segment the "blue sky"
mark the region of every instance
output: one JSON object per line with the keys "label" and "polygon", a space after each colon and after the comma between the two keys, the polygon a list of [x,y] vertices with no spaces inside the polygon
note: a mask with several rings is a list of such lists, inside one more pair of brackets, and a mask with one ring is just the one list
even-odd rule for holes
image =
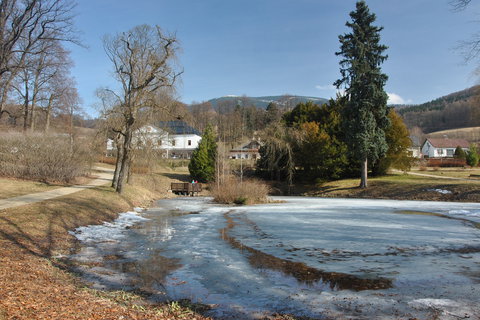
{"label": "blue sky", "polygon": [[[76,26],[82,33],[82,40],[89,48],[70,47],[75,66],[72,70],[87,114],[96,115],[94,106],[97,101],[94,93],[97,88],[107,86],[112,88],[116,85],[111,73],[112,67],[103,49],[102,40],[104,35],[127,31],[138,24],[160,25],[165,31],[176,33],[182,48],[178,61],[184,70],[177,92],[178,99],[186,103],[199,102],[226,95],[240,95],[257,96],[291,94],[328,98],[336,95],[332,84],[339,76],[338,58],[334,55],[339,48],[338,35],[349,31],[345,26],[350,11],[354,10],[356,0],[115,0],[78,0]],[[382,42],[388,46],[389,59],[381,67],[389,77],[386,89],[395,103],[422,103],[476,84],[478,79],[473,73],[476,64],[464,64],[462,57],[455,48],[460,40],[468,40],[479,28],[480,3],[475,1],[465,12],[452,12],[448,0],[367,0],[368,7],[377,15],[377,25],[383,26]]]}

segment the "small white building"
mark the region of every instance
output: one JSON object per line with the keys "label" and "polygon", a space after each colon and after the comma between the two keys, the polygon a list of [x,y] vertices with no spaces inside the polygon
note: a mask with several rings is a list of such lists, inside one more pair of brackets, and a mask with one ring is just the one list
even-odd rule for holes
{"label": "small white building", "polygon": [[229,154],[231,159],[251,159],[256,160],[260,158],[259,148],[261,146],[259,142],[255,140],[252,140],[247,143],[242,145],[237,148],[230,150]]}
{"label": "small white building", "polygon": [[421,152],[425,157],[432,158],[441,158],[454,157],[455,150],[459,145],[466,153],[469,149],[470,143],[466,140],[462,139],[434,138],[427,138],[423,144],[422,143]]}
{"label": "small white building", "polygon": [[[160,122],[155,125],[146,125],[137,130],[134,134],[132,143],[137,149],[148,148],[164,151],[164,156],[168,158],[190,158],[192,153],[197,147],[201,139],[200,133],[195,129],[182,121],[177,120],[175,121],[164,121]],[[112,150],[116,149],[112,140],[107,141],[107,150]]]}

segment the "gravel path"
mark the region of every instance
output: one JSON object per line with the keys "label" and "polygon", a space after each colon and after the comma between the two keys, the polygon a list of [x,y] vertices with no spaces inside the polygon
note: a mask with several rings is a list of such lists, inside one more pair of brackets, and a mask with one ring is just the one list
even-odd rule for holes
{"label": "gravel path", "polygon": [[47,191],[29,194],[6,199],[0,199],[0,210],[21,206],[46,200],[67,195],[87,189],[99,186],[104,185],[111,182],[113,177],[113,170],[99,167],[95,167],[94,169],[100,171],[100,172],[95,175],[99,176],[95,179],[84,185],[75,185],[75,186],[59,188]]}

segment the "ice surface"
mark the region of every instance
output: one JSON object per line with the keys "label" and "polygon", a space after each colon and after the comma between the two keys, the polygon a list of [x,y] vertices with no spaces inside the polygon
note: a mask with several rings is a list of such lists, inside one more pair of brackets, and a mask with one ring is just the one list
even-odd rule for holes
{"label": "ice surface", "polygon": [[119,217],[113,222],[106,222],[101,225],[96,225],[76,228],[73,232],[70,232],[70,234],[74,235],[77,239],[85,243],[94,242],[117,241],[121,240],[124,236],[124,230],[128,227],[132,226],[139,222],[147,219],[138,215],[137,212],[127,212],[119,215]]}
{"label": "ice surface", "polygon": [[[155,295],[165,294],[174,299],[187,298],[199,302],[217,305],[211,315],[224,319],[260,318],[275,312],[315,317],[368,319],[428,318],[438,314],[443,319],[480,314],[477,304],[480,299],[480,230],[466,220],[477,221],[480,215],[480,205],[475,203],[306,198],[283,197],[274,199],[285,202],[254,206],[230,207],[212,204],[209,198],[180,198],[158,201],[158,208],[147,210],[139,220],[126,220],[137,225],[133,228],[112,227],[107,223],[97,234],[95,226],[77,232],[86,245],[78,260],[102,261],[115,270],[101,285],[111,282],[116,285],[124,279],[127,288],[139,286]],[[379,279],[391,280],[391,286],[376,290],[342,289],[331,285],[328,275],[341,275],[374,283]],[[322,280],[300,280],[301,268],[322,274]],[[454,219],[430,215],[404,214],[417,212],[434,212]],[[97,281],[93,275],[92,269],[85,270],[91,281]],[[116,257],[116,261],[104,262],[107,255]],[[122,221],[112,225],[124,225]]]}

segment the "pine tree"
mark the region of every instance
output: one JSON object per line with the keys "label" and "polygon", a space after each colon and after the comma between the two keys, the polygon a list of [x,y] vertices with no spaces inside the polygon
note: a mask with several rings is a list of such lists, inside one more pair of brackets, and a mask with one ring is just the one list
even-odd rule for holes
{"label": "pine tree", "polygon": [[340,51],[335,54],[341,57],[340,66],[341,78],[334,83],[338,88],[344,87],[347,102],[343,111],[343,126],[346,141],[353,156],[357,158],[361,164],[361,180],[360,187],[367,188],[367,182],[368,161],[374,162],[386,153],[388,147],[385,137],[385,130],[389,125],[387,103],[388,97],[384,89],[388,76],[382,73],[380,66],[388,57],[382,53],[388,48],[380,43],[380,32],[383,28],[372,25],[376,19],[375,14],[371,13],[365,1],[357,1],[356,6],[356,11],[350,12],[351,22],[347,22],[346,26],[352,29],[351,33],[347,33],[338,37],[341,44]]}
{"label": "pine tree", "polygon": [[197,148],[193,151],[191,160],[188,166],[191,178],[194,180],[205,183],[214,181],[215,177],[215,164],[217,153],[217,147],[215,135],[211,126],[212,125],[208,125],[205,130],[201,140]]}
{"label": "pine tree", "polygon": [[473,167],[475,167],[478,165],[479,161],[479,155],[477,151],[477,147],[475,144],[471,144],[469,150],[470,151],[466,154],[466,158],[467,164]]}

